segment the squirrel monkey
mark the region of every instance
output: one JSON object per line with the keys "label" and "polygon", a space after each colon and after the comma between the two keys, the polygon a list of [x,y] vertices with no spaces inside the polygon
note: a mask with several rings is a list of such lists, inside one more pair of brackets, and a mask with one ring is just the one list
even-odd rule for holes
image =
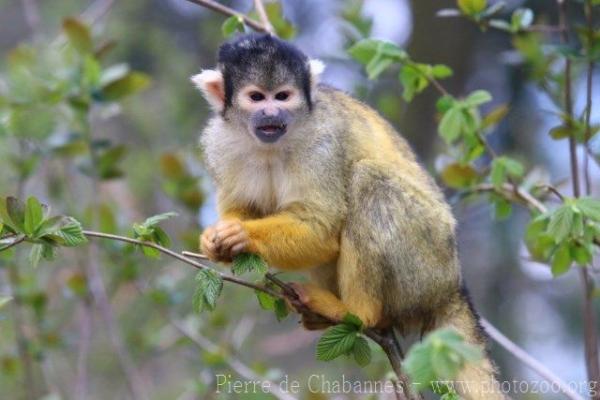
{"label": "squirrel monkey", "polygon": [[[358,316],[367,327],[397,327],[402,332],[454,327],[471,343],[484,348],[482,331],[462,285],[455,236],[455,220],[441,192],[433,180],[418,163],[408,144],[377,112],[342,92],[318,83],[325,64],[310,59],[293,45],[266,34],[252,34],[239,37],[220,46],[217,69],[203,71],[191,78],[215,112],[200,138],[208,170],[216,184],[220,221],[203,232],[200,238],[201,250],[213,261],[228,262],[240,252],[256,253],[271,265],[286,271],[306,270],[312,279],[309,285],[294,284],[303,304],[313,311],[334,321],[340,321],[348,311]],[[456,380],[464,383],[455,387],[466,399],[499,399],[504,397],[496,391],[493,364],[487,359],[465,369]],[[304,320],[307,329],[323,328],[322,322]]]}

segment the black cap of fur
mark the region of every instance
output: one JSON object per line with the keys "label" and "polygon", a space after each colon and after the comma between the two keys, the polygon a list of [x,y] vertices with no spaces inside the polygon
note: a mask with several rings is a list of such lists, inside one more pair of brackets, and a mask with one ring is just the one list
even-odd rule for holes
{"label": "black cap of fur", "polygon": [[308,57],[296,47],[289,43],[267,34],[248,34],[237,37],[221,46],[218,53],[218,63],[224,77],[225,89],[225,108],[231,106],[233,94],[236,89],[247,83],[254,83],[269,89],[274,89],[281,84],[292,82],[304,93],[309,109],[311,109],[310,76]]}

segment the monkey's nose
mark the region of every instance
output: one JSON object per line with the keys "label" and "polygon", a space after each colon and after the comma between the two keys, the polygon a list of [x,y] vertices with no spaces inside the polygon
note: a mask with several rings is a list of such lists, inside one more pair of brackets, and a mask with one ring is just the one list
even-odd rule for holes
{"label": "monkey's nose", "polygon": [[263,115],[273,117],[277,116],[279,113],[279,109],[276,107],[265,107],[262,111]]}

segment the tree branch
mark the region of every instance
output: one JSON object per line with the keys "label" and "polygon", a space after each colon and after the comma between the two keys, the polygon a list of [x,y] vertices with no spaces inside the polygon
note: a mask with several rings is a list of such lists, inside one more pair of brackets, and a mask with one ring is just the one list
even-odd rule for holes
{"label": "tree branch", "polygon": [[0,252],[10,249],[12,247],[17,245],[26,240],[26,236],[24,235],[17,235],[19,236],[7,237],[2,237],[0,241],[1,242],[2,242],[9,238],[14,238],[14,240],[7,245],[3,247],[0,248]]}
{"label": "tree branch", "polygon": [[233,9],[223,5],[215,1],[211,0],[186,0],[192,3],[199,5],[217,12],[227,16],[235,16],[242,19],[245,25],[259,32],[269,33],[268,27],[241,13]]}
{"label": "tree branch", "polygon": [[570,386],[541,363],[532,357],[525,351],[494,327],[490,322],[483,318],[480,318],[480,322],[488,335],[501,346],[520,361],[529,367],[547,381],[557,385],[557,386],[566,397],[572,400],[584,400],[584,398],[572,390]]}
{"label": "tree branch", "polygon": [[[600,361],[598,355],[598,335],[596,319],[596,315],[593,303],[593,283],[589,276],[587,268],[583,267],[579,269],[581,279],[583,300],[582,298],[582,316],[584,327],[584,334],[585,356],[587,374],[590,388],[595,388],[600,381]],[[571,61],[570,57],[565,57],[564,84],[564,107],[567,118],[566,125],[571,128],[574,115],[573,108],[571,80],[572,80]],[[577,143],[574,134],[569,135],[569,148],[571,171],[571,177],[574,197],[579,197],[581,192],[579,177],[579,169],[577,151]],[[559,11],[559,24],[562,28],[561,35],[561,42],[566,45],[568,41],[567,5],[565,0],[557,0]],[[593,391],[591,398],[595,400],[600,400],[600,392]]]}
{"label": "tree branch", "polygon": [[[262,376],[257,375],[254,371],[241,361],[238,359],[229,356],[224,358],[228,366],[239,375],[245,379],[256,382],[258,381],[269,382],[269,394],[270,394],[280,400],[297,400],[297,398],[281,390],[279,386],[275,383]],[[205,351],[214,353],[218,353],[221,348],[197,332],[192,332],[187,329],[178,321],[169,318],[169,324],[183,336],[188,338],[199,347]]]}
{"label": "tree branch", "polygon": [[[270,289],[232,276],[221,273],[207,265],[203,264],[167,248],[151,242],[147,242],[127,237],[86,230],[82,232],[87,236],[108,239],[154,248],[162,253],[185,263],[197,269],[206,270],[211,270],[220,276],[223,280],[253,289],[261,291],[277,298],[284,298],[281,294]],[[185,253],[190,254],[190,252]]]}
{"label": "tree branch", "polygon": [[254,0],[254,3],[255,9],[265,30],[271,34],[272,34],[276,33],[272,25],[269,20],[262,0]]}

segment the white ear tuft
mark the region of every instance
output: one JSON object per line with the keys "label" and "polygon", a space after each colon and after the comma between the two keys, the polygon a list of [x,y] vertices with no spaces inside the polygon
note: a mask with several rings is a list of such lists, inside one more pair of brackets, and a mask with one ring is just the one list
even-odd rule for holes
{"label": "white ear tuft", "polygon": [[220,71],[207,69],[202,71],[198,74],[193,76],[190,78],[197,88],[200,89],[203,95],[213,109],[218,112],[222,111],[224,107],[225,96],[224,91],[223,75]]}
{"label": "white ear tuft", "polygon": [[309,67],[311,83],[311,87],[313,91],[317,88],[316,87],[320,81],[320,77],[325,68],[325,64],[321,61],[317,59],[310,59],[309,62]]}

